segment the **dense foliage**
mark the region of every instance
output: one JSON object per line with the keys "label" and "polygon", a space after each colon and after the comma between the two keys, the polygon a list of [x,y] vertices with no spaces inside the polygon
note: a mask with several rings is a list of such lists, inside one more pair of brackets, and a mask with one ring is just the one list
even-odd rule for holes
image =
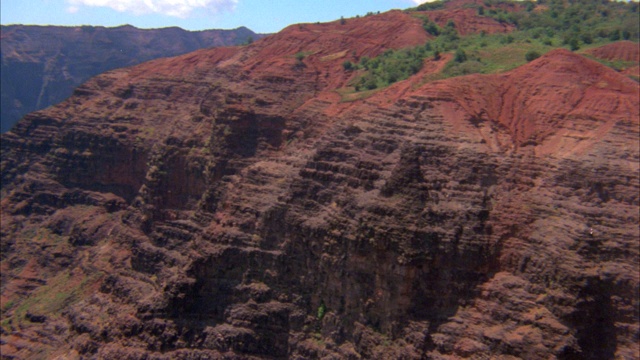
{"label": "dense foliage", "polygon": [[373,59],[364,57],[360,60],[359,67],[367,71],[367,73],[359,79],[355,86],[357,90],[369,90],[387,86],[397,81],[405,79],[416,73],[421,69],[423,61],[427,53],[425,47],[416,47],[416,48],[400,50],[398,51],[388,50],[381,55]]}
{"label": "dense foliage", "polygon": [[555,48],[563,47],[576,51],[587,46],[599,46],[613,41],[624,40],[639,41],[638,2],[619,2],[603,0],[539,0],[535,2],[516,2],[500,0],[484,0],[481,5],[469,4],[470,7],[477,7],[477,15],[490,17],[504,23],[512,24],[517,29],[509,34],[488,35],[484,33],[465,36],[459,35],[455,23],[450,21],[443,27],[430,20],[423,11],[442,9],[447,1],[428,2],[410,10],[421,12],[413,14],[422,19],[425,31],[436,37],[424,45],[409,49],[389,50],[374,59],[364,57],[357,63],[345,62],[344,67],[347,71],[360,70],[365,73],[353,82],[356,91],[377,89],[407,78],[420,70],[424,60],[428,58],[439,59],[443,53],[454,52],[454,58],[445,66],[440,78],[476,73],[490,73],[508,70],[532,60]]}

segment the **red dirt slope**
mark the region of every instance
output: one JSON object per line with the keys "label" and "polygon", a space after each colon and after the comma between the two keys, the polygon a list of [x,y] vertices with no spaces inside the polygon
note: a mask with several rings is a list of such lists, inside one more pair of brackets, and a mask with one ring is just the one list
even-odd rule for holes
{"label": "red dirt slope", "polygon": [[630,41],[620,41],[589,50],[587,53],[597,58],[613,61],[619,60],[626,61],[633,61],[637,62],[640,61],[640,48],[638,44]]}
{"label": "red dirt slope", "polygon": [[556,50],[531,63],[504,74],[496,75],[473,75],[463,78],[455,78],[428,84],[419,89],[418,93],[435,101],[442,101],[451,105],[447,108],[458,116],[452,118],[462,118],[478,124],[488,121],[507,129],[515,145],[539,144],[548,137],[575,119],[591,119],[603,126],[611,126],[618,121],[638,123],[638,88],[637,83],[601,64],[565,50]]}
{"label": "red dirt slope", "polygon": [[447,10],[440,10],[425,12],[423,13],[431,20],[438,24],[439,26],[444,27],[450,20],[454,22],[459,33],[463,35],[478,33],[484,31],[489,34],[498,33],[504,33],[509,32],[515,29],[513,25],[505,23],[501,23],[489,17],[481,16],[477,15],[477,10],[474,8],[459,8],[461,9]]}
{"label": "red dirt slope", "polygon": [[[284,78],[298,81],[308,75],[321,88],[328,88],[334,89],[342,86],[352,74],[343,70],[342,63],[348,60],[356,62],[363,56],[374,57],[388,49],[399,49],[424,44],[430,36],[422,29],[421,20],[401,11],[391,11],[380,15],[348,19],[328,23],[300,24],[290,26],[278,33],[256,42],[249,47],[204,50],[167,60],[150,62],[134,70],[142,74],[159,72],[166,75],[184,75],[215,66],[220,69],[237,66],[246,80],[268,80],[276,78]],[[300,72],[306,75],[301,77]]]}

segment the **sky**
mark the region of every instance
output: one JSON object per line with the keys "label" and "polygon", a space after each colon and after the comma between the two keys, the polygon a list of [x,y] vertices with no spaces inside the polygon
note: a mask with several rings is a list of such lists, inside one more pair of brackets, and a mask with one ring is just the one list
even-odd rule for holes
{"label": "sky", "polygon": [[426,1],[424,0],[0,0],[0,24],[5,25],[13,24],[74,26],[78,25],[113,26],[128,24],[141,28],[156,28],[176,26],[189,30],[222,29],[233,29],[241,26],[245,26],[257,33],[274,33],[291,24],[310,22],[323,22],[360,15],[364,15],[368,12],[387,11],[393,9],[405,9]]}

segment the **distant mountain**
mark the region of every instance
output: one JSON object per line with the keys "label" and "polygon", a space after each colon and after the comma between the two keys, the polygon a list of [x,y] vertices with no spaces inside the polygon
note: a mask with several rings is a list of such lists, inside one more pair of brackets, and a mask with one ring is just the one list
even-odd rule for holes
{"label": "distant mountain", "polygon": [[264,37],[244,27],[228,30],[187,31],[177,27],[157,29],[141,29],[128,25],[112,28],[88,26],[75,27],[10,25],[1,27],[1,79],[2,91],[0,120],[2,132],[8,131],[21,117],[30,112],[48,107],[63,100],[72,94],[73,89],[93,76],[109,70],[133,65],[156,58],[179,55],[203,48],[244,44],[249,39],[256,39]]}

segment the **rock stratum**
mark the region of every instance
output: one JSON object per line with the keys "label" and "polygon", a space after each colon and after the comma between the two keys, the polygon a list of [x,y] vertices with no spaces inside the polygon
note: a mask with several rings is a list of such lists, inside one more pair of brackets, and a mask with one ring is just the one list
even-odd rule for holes
{"label": "rock stratum", "polygon": [[0,30],[2,43],[1,60],[1,69],[2,92],[0,117],[1,131],[6,132],[25,114],[59,103],[71,95],[74,89],[93,76],[109,70],[138,64],[152,59],[179,55],[203,48],[236,45],[246,42],[248,38],[257,39],[263,36],[255,33],[244,27],[232,30],[220,30],[186,31],[177,27],[160,29],[139,29],[129,25],[111,28],[88,26],[71,27],[53,26],[3,25]]}
{"label": "rock stratum", "polygon": [[427,60],[421,73],[357,101],[344,101],[336,91],[355,75],[343,69],[342,62],[422,43],[429,37],[421,28],[421,20],[402,11],[333,23],[296,25],[244,47],[208,49],[101,74],[76,89],[73,96],[54,107],[29,114],[2,138],[2,357],[7,358],[195,359],[365,359],[485,359],[584,359],[637,358],[639,353],[639,129],[638,83],[603,65],[566,50],[555,50],[517,69],[496,75],[472,75],[424,83],[423,77],[449,60]]}

